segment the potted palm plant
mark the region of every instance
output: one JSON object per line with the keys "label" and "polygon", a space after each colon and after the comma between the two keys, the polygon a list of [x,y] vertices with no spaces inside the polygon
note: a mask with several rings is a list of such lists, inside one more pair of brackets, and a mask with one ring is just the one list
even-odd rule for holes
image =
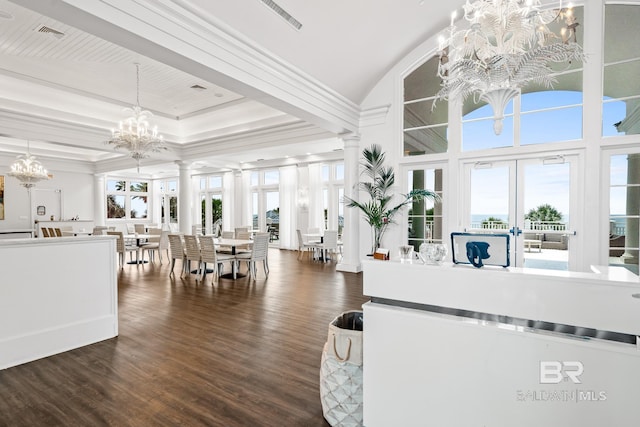
{"label": "potted palm plant", "polygon": [[388,226],[393,223],[394,216],[405,206],[417,201],[426,200],[440,201],[440,197],[434,192],[422,189],[413,189],[407,194],[402,194],[402,199],[400,203],[393,205],[391,204],[394,197],[390,192],[395,182],[395,174],[392,167],[384,166],[385,155],[380,146],[374,143],[368,148],[363,149],[363,160],[360,165],[364,167],[361,174],[368,179],[357,184],[358,188],[368,194],[370,200],[366,202],[360,202],[346,196],[344,198],[347,207],[352,207],[360,209],[366,222],[372,227],[372,255],[380,246],[382,238]]}

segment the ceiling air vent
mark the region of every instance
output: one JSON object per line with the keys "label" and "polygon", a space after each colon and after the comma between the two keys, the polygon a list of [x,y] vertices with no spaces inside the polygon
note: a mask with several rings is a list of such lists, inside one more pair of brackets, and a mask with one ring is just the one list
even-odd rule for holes
{"label": "ceiling air vent", "polygon": [[207,88],[197,84],[195,84],[190,87],[190,88],[198,91],[203,91],[207,89]]}
{"label": "ceiling air vent", "polygon": [[65,33],[44,25],[43,25],[36,29],[37,32],[42,33],[48,34],[60,39],[64,37]]}
{"label": "ceiling air vent", "polygon": [[298,30],[301,30],[302,25],[299,21],[294,18],[280,6],[272,0],[259,0],[264,4],[280,16],[286,21]]}

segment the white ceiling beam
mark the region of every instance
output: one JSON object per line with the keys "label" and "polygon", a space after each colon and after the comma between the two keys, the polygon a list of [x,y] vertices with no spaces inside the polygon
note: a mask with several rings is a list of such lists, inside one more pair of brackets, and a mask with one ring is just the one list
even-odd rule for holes
{"label": "white ceiling beam", "polygon": [[[278,109],[336,134],[357,131],[360,116],[359,107],[341,95],[263,50],[222,23],[204,19],[169,0],[48,0],[13,0],[18,4],[168,65],[197,77]],[[339,67],[345,64],[335,64]]]}

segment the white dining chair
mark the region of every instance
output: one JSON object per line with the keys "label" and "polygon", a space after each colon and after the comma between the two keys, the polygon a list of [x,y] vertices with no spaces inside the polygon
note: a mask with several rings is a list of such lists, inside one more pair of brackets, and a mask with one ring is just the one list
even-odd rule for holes
{"label": "white dining chair", "polygon": [[161,265],[162,263],[162,251],[167,251],[167,258],[169,258],[168,251],[169,247],[168,238],[168,231],[159,229],[150,229],[149,234],[150,236],[147,241],[141,245],[142,264],[145,260],[145,252],[149,253],[149,260],[154,263],[155,257],[155,253],[157,252]]}
{"label": "white dining chair", "polygon": [[177,259],[181,260],[182,264],[182,270],[184,271],[186,264],[186,257],[182,235],[178,234],[169,234],[168,237],[171,254],[171,266],[170,275],[174,274],[174,270],[175,264]]}
{"label": "white dining chair", "polygon": [[[213,266],[213,275],[214,279],[212,281],[217,279],[222,273],[224,262],[228,262],[231,264],[235,263],[235,256],[228,254],[217,254],[215,246],[215,241],[213,236],[199,236],[200,246],[201,264],[200,268],[202,281],[204,280],[207,272],[207,264]],[[231,265],[231,269],[233,269],[234,265]]]}
{"label": "white dining chair", "polygon": [[199,271],[201,268],[201,259],[200,246],[198,240],[198,236],[194,235],[184,235],[185,258],[186,260],[186,271],[189,276],[191,273],[191,262],[195,261]]}
{"label": "white dining chair", "polygon": [[337,255],[338,251],[338,230],[325,230],[323,237],[322,242],[313,243],[312,245],[315,249],[320,255],[320,259],[324,261],[328,259],[330,252]]}
{"label": "white dining chair", "polygon": [[136,254],[136,266],[139,266],[139,247],[136,245],[130,245],[125,242],[124,236],[122,232],[118,231],[107,231],[107,235],[117,236],[116,246],[116,250],[119,255],[120,268],[124,268],[125,254],[128,253],[130,254],[130,260],[134,251]]}
{"label": "white dining chair", "polygon": [[268,249],[270,234],[268,233],[257,233],[254,237],[251,253],[236,254],[236,258],[237,262],[246,261],[251,276],[254,281],[257,277],[257,263],[261,261],[263,264],[263,269],[267,278],[269,273],[268,262]]}
{"label": "white dining chair", "polygon": [[314,247],[313,244],[310,244],[304,241],[301,231],[301,230],[297,229],[296,231],[298,240],[298,259],[299,259],[303,256],[305,252],[311,254],[312,251]]}

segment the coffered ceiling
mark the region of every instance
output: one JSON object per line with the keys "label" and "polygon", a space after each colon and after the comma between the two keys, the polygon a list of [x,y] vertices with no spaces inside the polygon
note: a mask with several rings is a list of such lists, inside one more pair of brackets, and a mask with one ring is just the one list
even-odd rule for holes
{"label": "coffered ceiling", "polygon": [[414,0],[339,0],[309,1],[280,0],[276,3],[303,25],[297,30],[259,0],[212,1],[208,0],[0,0],[0,152],[17,153],[24,151],[25,140],[30,139],[32,151],[41,158],[62,158],[91,163],[98,172],[130,170],[135,162],[104,144],[116,122],[124,117],[122,109],[136,103],[136,63],[140,64],[140,105],[154,113],[154,118],[172,150],[143,162],[143,173],[174,172],[176,160],[194,161],[199,168],[238,168],[263,162],[303,161],[322,157],[335,158],[341,145],[336,134],[357,130],[360,103],[385,72],[404,55],[447,23],[447,17],[455,5]]}

